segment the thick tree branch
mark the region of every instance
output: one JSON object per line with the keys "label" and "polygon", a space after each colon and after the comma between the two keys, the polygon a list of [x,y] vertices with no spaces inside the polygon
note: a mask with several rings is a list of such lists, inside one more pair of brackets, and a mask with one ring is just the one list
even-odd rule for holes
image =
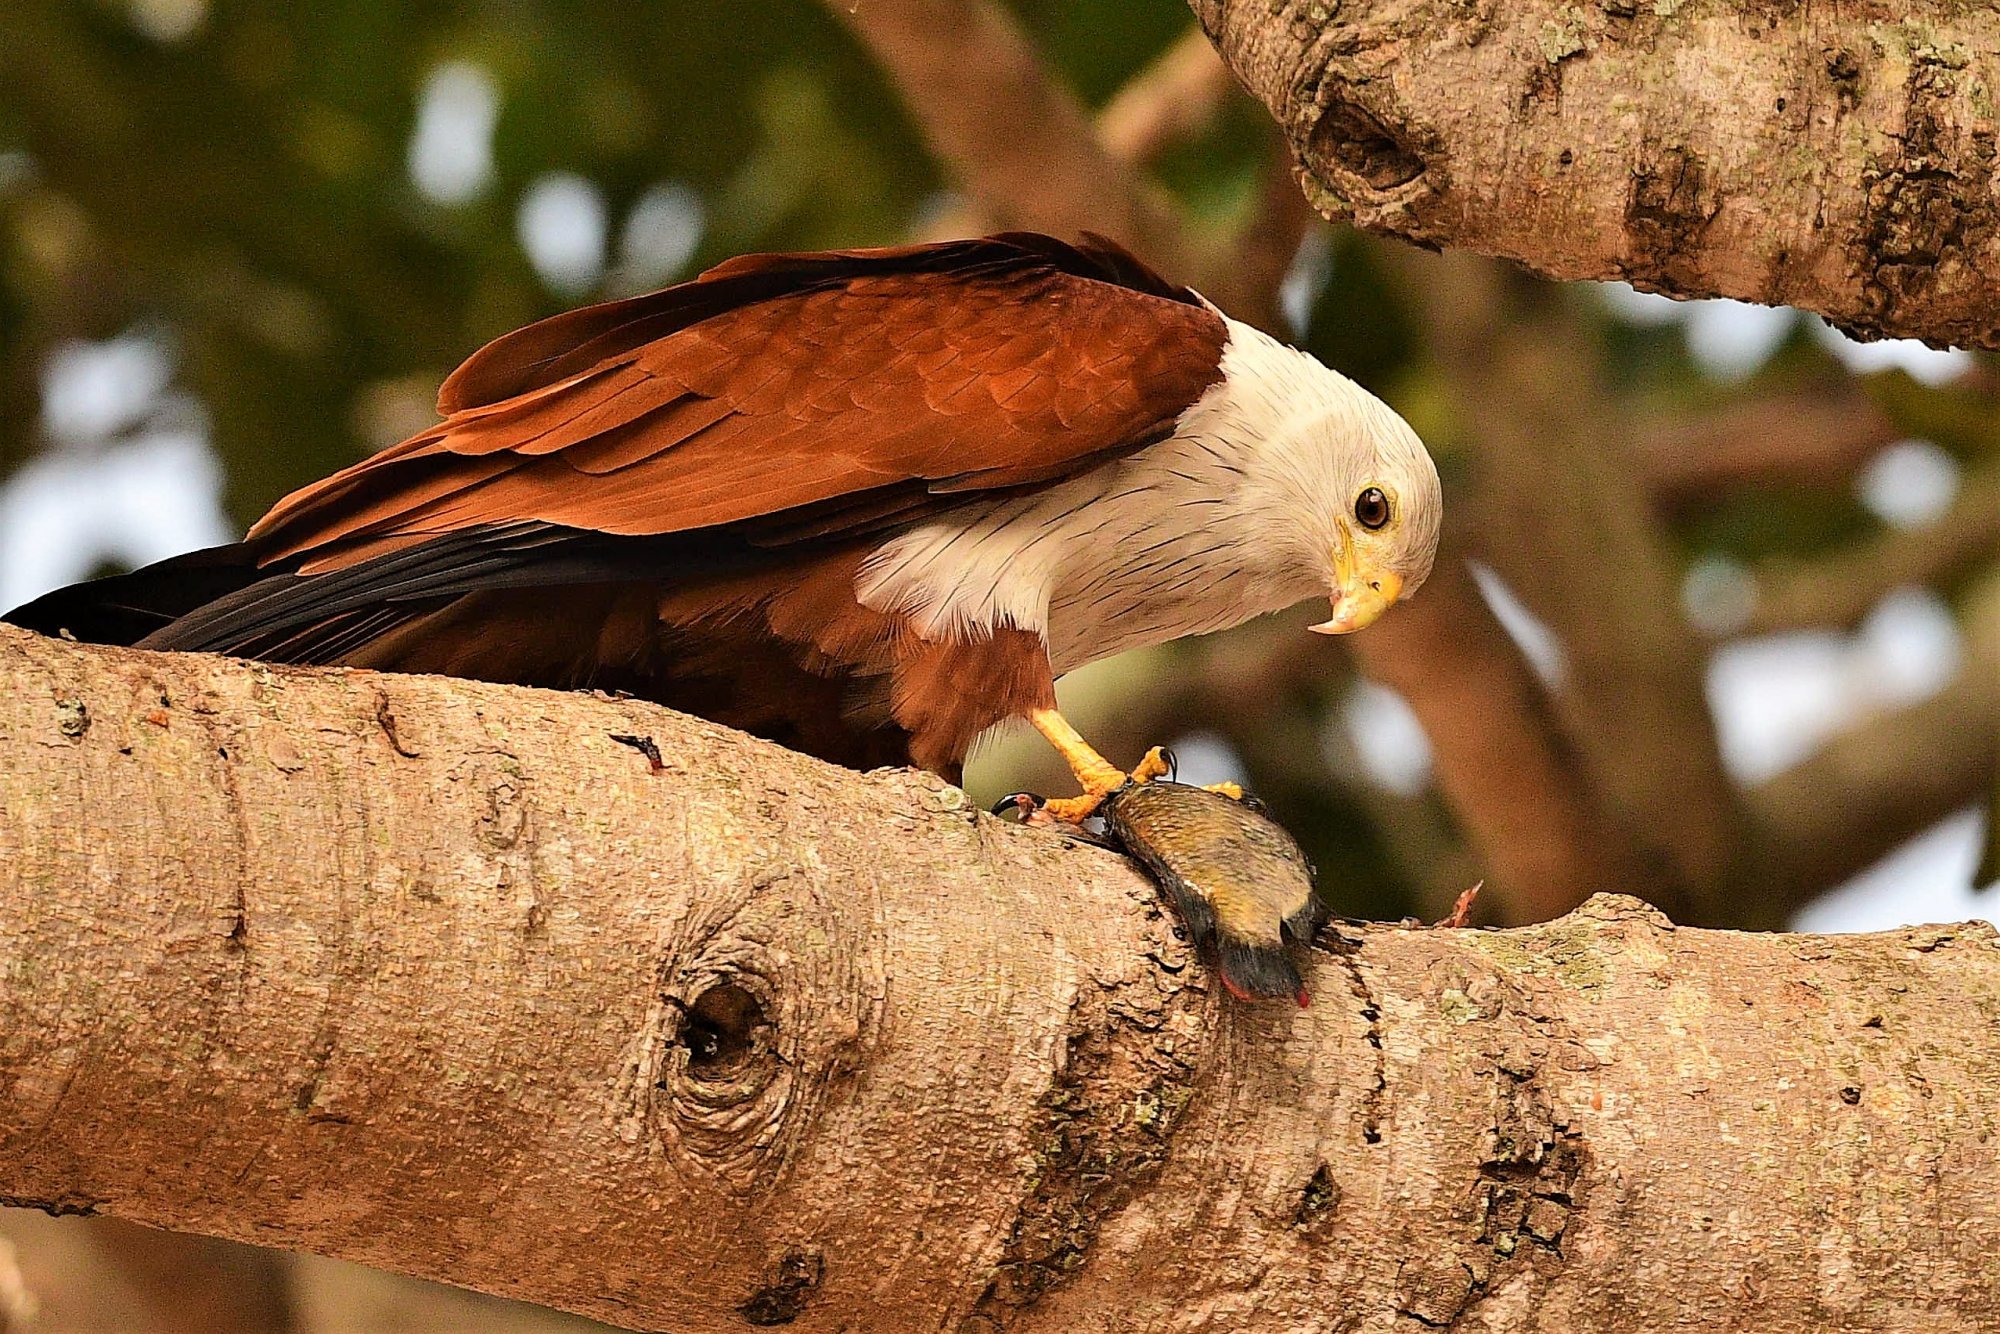
{"label": "thick tree branch", "polygon": [[1193,0],[1193,8],[1227,60],[1288,134],[1310,198],[1324,216],[1419,242],[1503,256],[1555,278],[1619,278],[1678,296],[1722,295],[1813,310],[1862,335],[1915,335],[1942,344],[2000,347],[2000,201],[1993,192],[2000,114],[1985,93],[2000,46],[2000,12],[1978,5],[1912,7],[1883,0],[1806,9],[1733,2],[1415,6],[1375,0]]}
{"label": "thick tree branch", "polygon": [[[856,776],[640,703],[466,683],[74,647],[0,630],[0,1196],[347,1257],[656,1329],[988,1327],[1045,1330],[1440,1326],[1579,1331],[1706,1325],[1892,1330],[1919,1318],[1991,1323],[2000,1292],[1984,1247],[1943,1247],[1910,1264],[1906,1237],[1945,1216],[1976,1237],[2000,1224],[1979,1129],[2000,1091],[2000,948],[1983,925],[1836,939],[1679,931],[1633,900],[1599,899],[1550,926],[1498,933],[1375,929],[1330,935],[1311,960],[1312,1009],[1223,1005],[1132,868],[1111,855],[972,815],[957,791],[913,775]],[[660,774],[613,734],[653,736],[666,759]]]}

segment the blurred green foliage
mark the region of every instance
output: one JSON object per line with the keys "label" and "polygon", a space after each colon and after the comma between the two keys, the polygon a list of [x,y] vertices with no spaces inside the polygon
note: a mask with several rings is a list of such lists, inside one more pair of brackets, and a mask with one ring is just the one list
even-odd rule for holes
{"label": "blurred green foliage", "polygon": [[[696,264],[746,250],[865,243],[898,237],[939,180],[888,86],[827,11],[816,4],[680,0],[664,7],[582,3],[380,3],[285,6],[217,0],[187,35],[165,41],[144,31],[145,6],[81,0],[17,0],[0,22],[0,221],[7,245],[0,273],[0,338],[5,362],[4,462],[18,462],[30,447],[35,368],[66,337],[101,337],[148,318],[172,330],[184,376],[212,411],[236,517],[247,522],[287,489],[383,443],[367,419],[384,394],[432,384],[483,340],[570,303],[540,283],[517,238],[516,209],[530,183],[547,171],[575,172],[601,189],[614,225],[649,188],[671,180],[698,192],[709,213]],[[447,60],[483,68],[500,92],[489,184],[466,203],[439,203],[417,190],[406,163],[425,80]]]}

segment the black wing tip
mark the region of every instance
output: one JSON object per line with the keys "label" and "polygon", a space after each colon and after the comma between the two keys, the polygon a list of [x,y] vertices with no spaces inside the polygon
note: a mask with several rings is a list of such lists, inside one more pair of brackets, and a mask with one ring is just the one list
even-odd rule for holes
{"label": "black wing tip", "polygon": [[1281,921],[1281,928],[1285,938],[1300,944],[1310,944],[1329,919],[1331,910],[1316,891],[1309,894],[1305,905],[1295,913]]}
{"label": "black wing tip", "polygon": [[1197,944],[1204,943],[1217,935],[1218,923],[1212,906],[1186,882],[1170,872],[1163,873],[1156,869],[1155,873],[1168,890],[1176,909],[1191,937]]}
{"label": "black wing tip", "polygon": [[76,616],[71,609],[76,584],[40,595],[0,615],[0,622],[50,637],[67,636],[81,638],[68,622]]}
{"label": "black wing tip", "polygon": [[250,550],[240,542],[189,552],[126,573],[102,576],[55,589],[0,615],[0,621],[52,637],[66,637],[89,643],[132,646],[194,609],[243,586],[258,577]]}

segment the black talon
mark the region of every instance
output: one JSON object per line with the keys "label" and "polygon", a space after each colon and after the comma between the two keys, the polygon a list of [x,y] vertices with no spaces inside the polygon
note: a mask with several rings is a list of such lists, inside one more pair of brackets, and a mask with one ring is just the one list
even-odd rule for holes
{"label": "black talon", "polygon": [[1014,792],[1000,799],[991,809],[991,814],[1004,819],[1011,814],[1017,821],[1023,821],[1046,804],[1046,798],[1030,792]]}
{"label": "black talon", "polygon": [[1157,748],[1162,761],[1167,767],[1166,779],[1170,782],[1178,781],[1178,757],[1171,747],[1162,745]]}

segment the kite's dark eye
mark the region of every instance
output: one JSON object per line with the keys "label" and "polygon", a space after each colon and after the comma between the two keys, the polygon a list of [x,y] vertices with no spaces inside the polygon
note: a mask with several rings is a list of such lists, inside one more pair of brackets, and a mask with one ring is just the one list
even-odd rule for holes
{"label": "kite's dark eye", "polygon": [[1354,514],[1359,523],[1366,529],[1375,530],[1382,528],[1390,519],[1390,503],[1384,492],[1378,487],[1371,486],[1359,493],[1354,505]]}

